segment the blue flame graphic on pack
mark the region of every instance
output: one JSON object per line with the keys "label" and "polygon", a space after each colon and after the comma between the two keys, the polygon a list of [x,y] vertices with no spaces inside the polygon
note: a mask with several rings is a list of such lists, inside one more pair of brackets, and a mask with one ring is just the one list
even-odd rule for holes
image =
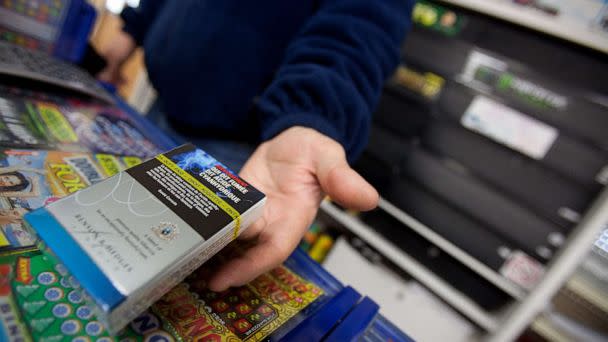
{"label": "blue flame graphic on pack", "polygon": [[171,157],[172,161],[175,162],[178,167],[193,174],[198,174],[218,165],[226,167],[223,165],[210,155],[202,150],[196,148],[195,150],[175,155]]}
{"label": "blue flame graphic on pack", "polygon": [[[172,156],[171,159],[180,168],[192,174],[199,174],[218,165],[234,174],[234,172],[201,149],[195,149],[197,150],[190,151]],[[217,191],[216,195],[221,198],[228,198],[224,193]],[[226,190],[230,191],[230,187]]]}

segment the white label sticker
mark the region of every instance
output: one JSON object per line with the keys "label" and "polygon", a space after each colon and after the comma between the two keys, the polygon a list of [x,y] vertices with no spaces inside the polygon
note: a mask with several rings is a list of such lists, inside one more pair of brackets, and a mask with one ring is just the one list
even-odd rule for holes
{"label": "white label sticker", "polygon": [[525,289],[530,290],[534,288],[540,281],[544,273],[544,267],[539,262],[520,251],[515,251],[503,265],[500,270],[500,272],[503,276],[517,284]]}
{"label": "white label sticker", "polygon": [[558,136],[558,130],[555,128],[515,110],[503,104],[482,96],[477,96],[472,102],[461,119],[461,124],[465,127],[492,139],[497,142],[535,159],[542,159],[550,149]]}

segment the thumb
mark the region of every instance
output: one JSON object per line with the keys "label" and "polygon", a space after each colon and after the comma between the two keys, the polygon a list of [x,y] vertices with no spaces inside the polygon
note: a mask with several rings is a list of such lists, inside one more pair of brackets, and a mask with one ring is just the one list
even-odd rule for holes
{"label": "thumb", "polygon": [[323,153],[317,154],[320,158],[317,163],[317,177],[324,192],[336,202],[345,208],[363,211],[374,209],[378,205],[379,196],[375,188],[371,185],[360,175],[348,165],[344,152],[340,145],[338,153]]}
{"label": "thumb", "polygon": [[121,65],[114,63],[109,63],[106,67],[96,75],[96,78],[101,81],[112,84],[116,86],[120,86],[124,84],[125,80],[121,72]]}
{"label": "thumb", "polygon": [[107,66],[97,74],[96,77],[98,80],[109,83],[113,83],[113,69],[109,66]]}

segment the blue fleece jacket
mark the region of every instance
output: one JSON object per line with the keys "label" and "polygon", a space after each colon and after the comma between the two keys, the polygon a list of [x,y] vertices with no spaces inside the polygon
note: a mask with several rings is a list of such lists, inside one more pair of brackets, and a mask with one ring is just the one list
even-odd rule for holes
{"label": "blue fleece jacket", "polygon": [[339,141],[344,146],[350,161],[359,155],[366,143],[372,112],[378,100],[383,83],[398,64],[400,45],[410,24],[410,13],[414,0],[171,0],[142,0],[136,9],[128,8],[123,11],[124,29],[144,48],[146,64],[151,82],[158,91],[165,111],[176,128],[202,137],[220,135],[230,139],[263,141],[271,138],[285,129],[297,125],[313,128]]}

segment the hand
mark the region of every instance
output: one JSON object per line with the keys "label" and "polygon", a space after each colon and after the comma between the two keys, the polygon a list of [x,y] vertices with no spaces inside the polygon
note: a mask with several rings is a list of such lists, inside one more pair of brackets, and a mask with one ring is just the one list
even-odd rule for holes
{"label": "hand", "polygon": [[124,63],[132,54],[136,47],[136,43],[130,35],[121,31],[114,39],[108,47],[101,53],[105,59],[107,64],[105,68],[97,74],[97,78],[101,81],[109,83],[114,85],[119,86],[125,83],[125,80],[121,72],[121,69]]}
{"label": "hand", "polygon": [[254,241],[251,247],[240,256],[231,260],[220,268],[209,281],[210,290],[222,291],[232,286],[239,286],[245,284],[282,263],[296,247],[316,215],[320,202],[325,194],[344,207],[363,211],[375,208],[378,201],[378,192],[347,164],[344,150],[340,144],[328,137],[312,129],[301,127],[292,127],[259,146],[242,169],[241,176],[267,195],[267,200],[262,217],[242,234],[240,238]]}
{"label": "hand", "polygon": [[21,217],[17,216],[10,215],[4,216],[5,215],[1,216],[0,217],[0,225],[9,224],[13,224],[20,223],[21,221]]}

